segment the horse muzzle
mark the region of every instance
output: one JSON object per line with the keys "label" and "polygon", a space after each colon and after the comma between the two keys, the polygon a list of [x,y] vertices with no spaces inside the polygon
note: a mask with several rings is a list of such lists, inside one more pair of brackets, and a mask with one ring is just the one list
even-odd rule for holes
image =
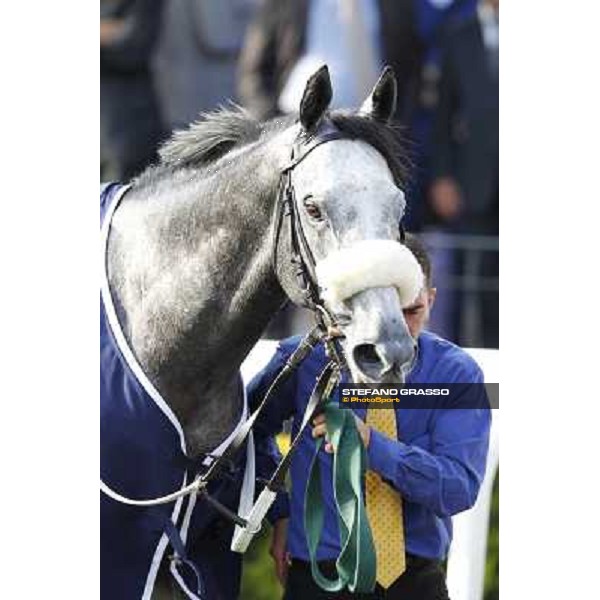
{"label": "horse muzzle", "polygon": [[407,328],[402,309],[412,303],[422,288],[424,279],[420,265],[409,249],[393,240],[375,239],[355,242],[351,245],[332,252],[316,265],[317,278],[323,298],[335,315],[345,340],[344,349],[353,376],[357,381],[370,382],[403,382],[415,359],[416,345]]}
{"label": "horse muzzle", "polygon": [[396,288],[373,288],[359,293],[346,301],[353,318],[341,328],[345,339],[343,343],[348,363],[354,379],[359,382],[370,383],[383,383],[398,382],[403,383],[414,362],[416,355],[416,344],[405,323]]}

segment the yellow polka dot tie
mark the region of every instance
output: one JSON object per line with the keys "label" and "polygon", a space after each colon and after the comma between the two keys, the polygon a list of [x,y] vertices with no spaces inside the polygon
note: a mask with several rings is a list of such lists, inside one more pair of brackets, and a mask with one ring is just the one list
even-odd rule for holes
{"label": "yellow polka dot tie", "polygon": [[[406,569],[404,530],[403,524],[402,501],[400,494],[373,471],[369,470],[366,474],[366,492],[367,514],[373,537],[376,551],[377,564],[376,575],[377,582],[386,590]],[[367,424],[393,440],[397,440],[395,411],[389,408],[367,409]]]}

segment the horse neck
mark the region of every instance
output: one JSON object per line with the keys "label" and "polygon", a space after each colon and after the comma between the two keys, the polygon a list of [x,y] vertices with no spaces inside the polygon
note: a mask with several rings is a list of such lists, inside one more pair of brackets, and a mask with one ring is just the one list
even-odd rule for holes
{"label": "horse neck", "polygon": [[[285,298],[271,266],[273,239],[271,234],[278,173],[273,171],[274,157],[262,152],[238,158],[235,165],[217,166],[212,174],[198,173],[197,177],[183,173],[155,189],[151,197],[133,188],[114,215],[109,242],[109,277],[125,334],[143,369],[177,415],[197,449],[215,446],[230,430],[241,414],[238,374],[241,363]],[[227,397],[238,399],[224,402]]]}

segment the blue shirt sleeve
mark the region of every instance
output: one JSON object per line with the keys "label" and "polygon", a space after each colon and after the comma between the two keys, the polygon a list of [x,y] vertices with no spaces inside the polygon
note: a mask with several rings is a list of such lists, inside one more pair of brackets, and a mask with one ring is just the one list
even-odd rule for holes
{"label": "blue shirt sleeve", "polygon": [[[256,451],[256,470],[257,478],[264,481],[271,477],[282,457],[275,440],[275,435],[282,431],[284,421],[291,417],[293,413],[293,399],[295,392],[296,381],[294,372],[290,377],[275,390],[258,418],[253,428]],[[281,343],[269,363],[250,383],[247,390],[249,406],[252,412],[258,407],[269,387],[280,372],[297,345],[292,338]],[[272,524],[278,520],[289,516],[289,496],[285,490],[278,493],[276,498],[267,515],[267,519]]]}
{"label": "blue shirt sleeve", "polygon": [[[392,440],[372,428],[368,450],[369,467],[382,476],[409,501],[425,506],[441,517],[448,517],[470,508],[475,502],[484,476],[487,457],[491,416],[489,408],[460,408],[460,400],[457,398],[457,407],[435,409],[432,415],[430,451],[396,440]],[[472,383],[483,383],[483,374],[479,369]],[[485,387],[480,385],[481,394],[485,394]]]}

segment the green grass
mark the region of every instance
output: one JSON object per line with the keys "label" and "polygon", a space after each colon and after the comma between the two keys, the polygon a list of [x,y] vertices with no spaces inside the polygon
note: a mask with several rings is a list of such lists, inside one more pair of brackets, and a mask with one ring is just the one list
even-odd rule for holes
{"label": "green grass", "polygon": [[498,471],[494,485],[490,515],[489,533],[488,538],[486,567],[484,600],[497,600],[499,596],[499,473]]}
{"label": "green grass", "polygon": [[272,559],[268,552],[271,536],[271,527],[265,522],[263,529],[254,539],[244,557],[244,565],[240,599],[245,600],[279,600],[282,596],[283,590],[276,577]]}

